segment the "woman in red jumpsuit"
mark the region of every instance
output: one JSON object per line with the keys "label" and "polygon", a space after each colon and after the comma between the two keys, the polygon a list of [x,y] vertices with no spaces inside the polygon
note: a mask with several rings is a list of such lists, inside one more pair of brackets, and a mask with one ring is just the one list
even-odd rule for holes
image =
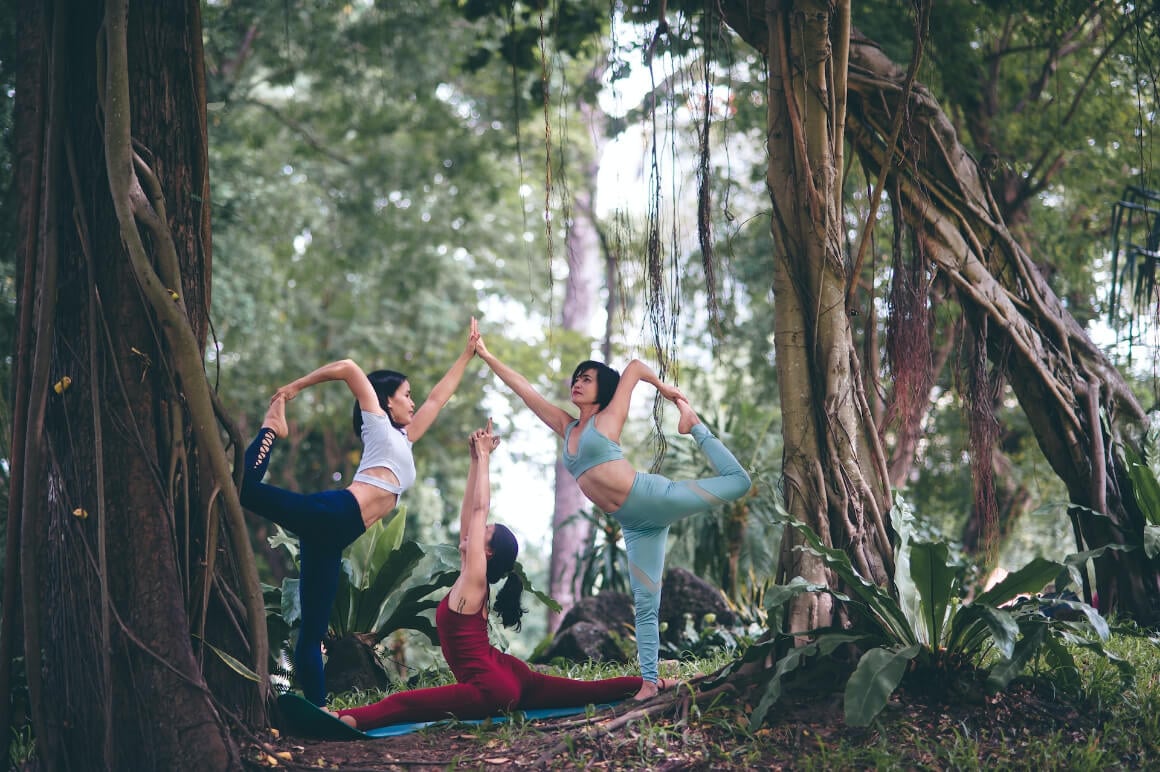
{"label": "woman in red jumpsuit", "polygon": [[442,652],[456,679],[457,684],[395,693],[371,705],[337,711],[340,720],[363,731],[393,723],[431,721],[445,718],[480,719],[516,709],[573,707],[614,701],[634,695],[643,685],[639,676],[586,681],[549,676],[532,671],[524,662],[493,647],[488,640],[489,585],[508,577],[491,610],[499,615],[504,626],[520,629],[522,582],[512,572],[519,547],[512,532],[503,525],[486,523],[490,505],[489,455],[500,443],[489,422],[486,428],[474,431],[469,439],[471,458],[466,490],[461,511],[461,574],[437,608],[436,621]]}

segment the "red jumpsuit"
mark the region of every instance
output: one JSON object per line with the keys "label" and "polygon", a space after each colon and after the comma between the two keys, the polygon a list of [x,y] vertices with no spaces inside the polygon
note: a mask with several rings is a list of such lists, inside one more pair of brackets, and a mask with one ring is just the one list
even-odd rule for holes
{"label": "red jumpsuit", "polygon": [[642,678],[638,676],[589,681],[550,676],[533,671],[522,661],[495,648],[488,640],[486,616],[482,613],[466,615],[451,610],[446,595],[437,608],[436,622],[443,654],[458,684],[399,692],[370,705],[338,711],[340,715],[353,715],[359,729],[365,730],[402,722],[423,722],[447,718],[482,719],[515,709],[530,709],[572,707],[611,702],[634,695],[641,688]]}

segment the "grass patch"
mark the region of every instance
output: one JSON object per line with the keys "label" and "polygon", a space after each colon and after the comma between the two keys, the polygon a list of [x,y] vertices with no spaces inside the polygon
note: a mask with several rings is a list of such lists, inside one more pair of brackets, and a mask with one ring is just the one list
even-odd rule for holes
{"label": "grass patch", "polygon": [[[940,702],[937,695],[898,692],[871,725],[859,729],[845,724],[841,693],[787,693],[770,711],[761,726],[750,724],[750,712],[759,695],[727,695],[699,703],[683,700],[675,710],[640,718],[606,733],[576,721],[522,722],[430,730],[391,740],[391,750],[403,757],[427,757],[471,769],[497,768],[500,759],[530,764],[549,753],[545,766],[555,769],[609,769],[676,768],[829,770],[871,768],[883,770],[944,769],[952,770],[1035,769],[1099,770],[1148,768],[1160,743],[1160,647],[1156,638],[1130,626],[1115,625],[1105,650],[1133,664],[1136,677],[1127,685],[1115,663],[1077,647],[1070,649],[1076,668],[1065,674],[1038,660],[1003,693],[964,700]],[[637,674],[634,666],[587,663],[540,668],[553,675],[591,679]],[[732,660],[724,654],[708,658],[663,663],[662,675],[687,679],[718,671]],[[365,704],[384,695],[362,693],[337,696],[337,707]],[[423,685],[438,685],[453,680],[445,669],[422,673]],[[384,746],[367,746],[367,761]],[[606,725],[611,717],[601,713],[595,726]]]}

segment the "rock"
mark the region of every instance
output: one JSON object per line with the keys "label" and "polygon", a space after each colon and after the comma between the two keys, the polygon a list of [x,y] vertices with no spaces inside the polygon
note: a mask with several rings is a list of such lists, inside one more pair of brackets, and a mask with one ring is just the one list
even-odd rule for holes
{"label": "rock", "polygon": [[584,662],[588,661],[625,663],[630,660],[619,643],[616,636],[604,626],[585,621],[578,621],[564,629],[559,630],[552,642],[542,655],[536,658],[536,662],[549,663],[559,657],[572,662]]}
{"label": "rock", "polygon": [[659,615],[659,622],[667,627],[662,634],[663,639],[677,643],[685,626],[685,614],[691,614],[694,627],[700,631],[705,614],[716,614],[716,625],[730,627],[736,623],[735,615],[728,605],[721,590],[687,570],[680,568],[671,568],[664,574]]}
{"label": "rock", "polygon": [[385,689],[390,683],[390,679],[379,663],[373,648],[373,638],[364,641],[356,635],[350,635],[339,638],[326,640],[326,648],[327,658],[324,671],[327,692],[338,694],[355,690]]}
{"label": "rock", "polygon": [[631,634],[634,623],[634,611],[632,597],[624,593],[610,591],[581,599],[562,617],[558,630],[564,630],[576,623],[582,621],[604,627],[623,636]]}

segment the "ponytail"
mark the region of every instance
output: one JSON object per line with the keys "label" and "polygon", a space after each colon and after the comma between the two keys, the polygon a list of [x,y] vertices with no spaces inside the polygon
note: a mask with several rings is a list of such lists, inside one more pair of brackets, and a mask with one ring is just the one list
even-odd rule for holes
{"label": "ponytail", "polygon": [[493,584],[506,577],[506,581],[497,594],[493,607],[493,612],[498,613],[504,626],[513,627],[518,632],[522,626],[520,619],[526,610],[521,607],[521,597],[523,590],[523,583],[519,575],[513,572],[518,554],[518,543],[512,531],[503,524],[495,524],[489,546],[491,553],[487,561],[487,583]]}
{"label": "ponytail", "polygon": [[504,627],[513,628],[518,633],[522,627],[521,617],[526,611],[521,604],[521,598],[523,591],[523,584],[519,575],[513,572],[509,574],[503,585],[497,594],[493,606],[493,611],[498,614]]}

